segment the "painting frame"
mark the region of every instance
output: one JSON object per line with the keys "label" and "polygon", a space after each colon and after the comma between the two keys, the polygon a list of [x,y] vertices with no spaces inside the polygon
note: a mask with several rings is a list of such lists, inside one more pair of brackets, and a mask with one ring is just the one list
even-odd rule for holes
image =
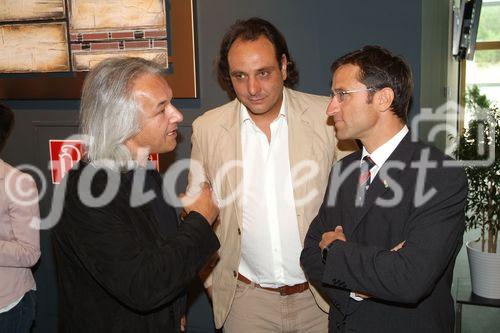
{"label": "painting frame", "polygon": [[[166,78],[173,91],[174,98],[198,98],[197,82],[195,36],[195,0],[166,0],[166,4],[169,14],[169,23],[168,58],[169,68],[166,73]],[[0,74],[0,99],[9,100],[27,100],[38,99],[42,100],[61,99],[80,99],[83,82],[86,76],[86,72],[70,72],[66,73],[41,73],[19,74]]]}

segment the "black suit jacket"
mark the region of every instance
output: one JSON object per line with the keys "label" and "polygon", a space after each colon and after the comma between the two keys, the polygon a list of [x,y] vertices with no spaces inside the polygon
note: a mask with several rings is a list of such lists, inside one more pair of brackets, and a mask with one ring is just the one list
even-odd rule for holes
{"label": "black suit jacket", "polygon": [[[461,246],[464,227],[464,211],[467,189],[467,179],[462,169],[457,167],[443,167],[443,161],[451,161],[435,148],[419,142],[411,142],[409,132],[379,171],[367,192],[362,206],[355,206],[361,152],[354,153],[339,162],[334,168],[330,176],[330,185],[318,215],[312,223],[306,237],[301,262],[311,282],[319,288],[331,302],[329,331],[336,332],[453,332],[453,300],[450,293],[454,263]],[[320,250],[318,244],[323,233],[334,229],[338,225],[343,227],[347,241],[333,241],[326,262],[322,262]],[[358,302],[349,297],[351,290],[367,294],[372,297]],[[404,240],[404,247],[397,252],[389,250]],[[423,172],[424,163],[432,167]]]}

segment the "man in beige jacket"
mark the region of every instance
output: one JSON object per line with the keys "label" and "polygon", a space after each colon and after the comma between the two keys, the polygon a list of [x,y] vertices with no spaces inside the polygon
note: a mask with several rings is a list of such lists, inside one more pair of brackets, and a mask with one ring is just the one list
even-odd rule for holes
{"label": "man in beige jacket", "polygon": [[325,112],[329,98],[302,93],[290,89],[298,80],[298,73],[290,56],[284,36],[270,23],[257,17],[243,21],[237,21],[229,30],[222,41],[218,66],[219,79],[237,99],[206,113],[193,122],[191,166],[188,190],[194,192],[199,182],[208,181],[212,185],[220,207],[220,220],[215,230],[222,245],[205,285],[212,298],[216,328],[224,327],[224,332],[327,332],[327,304],[307,282],[299,261],[305,235],[322,202],[332,164],[350,152],[338,150],[332,126],[328,126]]}

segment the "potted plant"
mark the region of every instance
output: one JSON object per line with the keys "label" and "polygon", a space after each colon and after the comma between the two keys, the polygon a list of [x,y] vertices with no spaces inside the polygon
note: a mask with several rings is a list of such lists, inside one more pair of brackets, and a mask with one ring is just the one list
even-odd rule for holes
{"label": "potted plant", "polygon": [[[466,211],[466,230],[479,229],[481,233],[480,239],[471,241],[466,244],[471,273],[472,291],[479,296],[490,298],[500,298],[500,254],[498,250],[498,235],[500,227],[500,109],[489,101],[486,96],[481,94],[477,85],[467,90],[466,99],[466,104],[471,113],[471,120],[461,136],[457,151],[457,157],[463,161],[485,161],[490,156],[490,162],[479,166],[466,164],[465,169],[469,184]],[[494,156],[490,155],[494,151]]]}

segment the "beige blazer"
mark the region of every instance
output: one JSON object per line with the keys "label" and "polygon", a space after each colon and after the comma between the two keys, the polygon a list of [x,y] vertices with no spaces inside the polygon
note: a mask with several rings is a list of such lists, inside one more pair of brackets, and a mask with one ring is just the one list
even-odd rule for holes
{"label": "beige blazer", "polygon": [[[227,317],[235,294],[241,249],[242,211],[240,187],[242,180],[241,157],[240,112],[241,103],[236,99],[220,107],[208,111],[193,122],[192,148],[188,190],[193,189],[202,181],[210,182],[221,207],[219,218],[215,230],[220,242],[219,259],[205,283],[206,287],[211,286],[215,324],[218,329],[222,326]],[[326,108],[330,100],[326,97],[307,94],[284,88],[284,98],[286,99],[289,142],[290,170],[295,170],[306,161],[314,161],[319,168],[316,176],[307,178],[307,174],[311,172],[310,168],[303,166],[293,180],[298,226],[302,242],[305,237],[310,223],[316,215],[323,200],[331,167],[334,162],[352,152],[354,146],[347,147],[346,151],[339,150],[332,126],[327,124]],[[313,293],[318,304],[324,311],[328,311],[328,305],[313,288]]]}
{"label": "beige blazer", "polygon": [[35,265],[40,256],[39,233],[39,214],[37,189],[34,180],[27,174],[19,171],[0,159],[0,308],[4,308],[23,296],[26,292],[35,287],[35,282],[30,268]]}

